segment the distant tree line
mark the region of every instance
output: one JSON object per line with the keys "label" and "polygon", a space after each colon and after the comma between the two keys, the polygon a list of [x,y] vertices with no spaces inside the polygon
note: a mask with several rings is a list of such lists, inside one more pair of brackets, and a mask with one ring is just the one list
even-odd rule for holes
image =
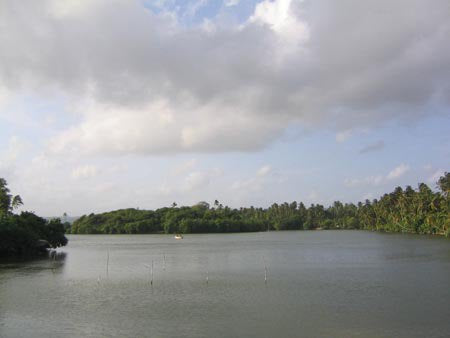
{"label": "distant tree line", "polygon": [[35,254],[46,251],[47,248],[56,248],[67,244],[67,239],[64,234],[64,226],[59,219],[47,220],[38,216],[31,212],[23,212],[18,215],[13,213],[14,209],[22,205],[22,200],[19,195],[14,196],[10,193],[5,179],[0,178],[0,256]]}
{"label": "distant tree line", "polygon": [[189,207],[177,207],[176,202],[169,207],[154,210],[124,209],[98,214],[84,215],[72,224],[71,230],[72,234],[137,234],[160,233],[212,233],[249,232],[275,230],[343,229],[355,229],[426,234],[436,234],[450,236],[449,196],[450,186],[450,173],[445,173],[437,183],[439,191],[435,192],[424,183],[420,183],[415,191],[410,185],[403,189],[399,186],[392,192],[372,201],[367,200],[358,204],[335,202],[327,208],[319,204],[313,204],[307,208],[302,202],[275,204],[266,209],[255,207],[235,209],[224,206],[216,200],[212,206],[205,202]]}

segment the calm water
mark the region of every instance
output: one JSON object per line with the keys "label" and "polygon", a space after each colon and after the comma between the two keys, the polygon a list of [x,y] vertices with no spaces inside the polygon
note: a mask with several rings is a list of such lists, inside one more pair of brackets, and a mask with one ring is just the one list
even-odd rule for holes
{"label": "calm water", "polygon": [[[69,245],[59,251],[54,260],[0,263],[0,337],[265,337],[450,337],[450,239],[350,231],[307,231],[294,232],[218,235],[188,235],[181,241],[165,235],[107,236],[69,236]],[[153,286],[150,281],[153,260]],[[263,280],[267,266],[267,283]],[[108,274],[106,268],[109,251]]]}

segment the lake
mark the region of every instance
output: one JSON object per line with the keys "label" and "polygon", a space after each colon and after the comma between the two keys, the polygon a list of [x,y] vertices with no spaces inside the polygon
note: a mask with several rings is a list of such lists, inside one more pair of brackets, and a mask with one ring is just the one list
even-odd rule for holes
{"label": "lake", "polygon": [[284,232],[233,234],[187,235],[180,241],[169,235],[69,235],[69,245],[58,250],[54,258],[20,262],[0,261],[0,337],[450,337],[450,239],[415,235],[387,234],[359,231],[290,231]]}

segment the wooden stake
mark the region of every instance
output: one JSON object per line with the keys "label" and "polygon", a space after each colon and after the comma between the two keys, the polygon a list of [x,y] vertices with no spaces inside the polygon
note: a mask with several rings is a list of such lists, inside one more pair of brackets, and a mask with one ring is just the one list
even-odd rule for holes
{"label": "wooden stake", "polygon": [[107,255],[106,270],[106,274],[108,277],[109,273],[109,249],[107,249]]}
{"label": "wooden stake", "polygon": [[264,264],[264,279],[266,285],[267,283],[267,268],[264,256],[263,258]]}
{"label": "wooden stake", "polygon": [[152,259],[151,272],[151,285],[153,285],[153,266],[154,264]]}

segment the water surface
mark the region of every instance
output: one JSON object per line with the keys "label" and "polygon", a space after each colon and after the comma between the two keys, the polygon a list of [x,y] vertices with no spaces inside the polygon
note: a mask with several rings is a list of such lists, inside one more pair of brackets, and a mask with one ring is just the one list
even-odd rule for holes
{"label": "water surface", "polygon": [[[450,240],[425,236],[375,233],[359,231],[299,231],[243,234],[186,235],[182,241],[166,235],[137,235],[131,236],[69,235],[69,246],[59,249],[56,258],[22,262],[0,261],[0,337],[298,337],[450,337]],[[151,270],[153,261],[153,285]]]}

